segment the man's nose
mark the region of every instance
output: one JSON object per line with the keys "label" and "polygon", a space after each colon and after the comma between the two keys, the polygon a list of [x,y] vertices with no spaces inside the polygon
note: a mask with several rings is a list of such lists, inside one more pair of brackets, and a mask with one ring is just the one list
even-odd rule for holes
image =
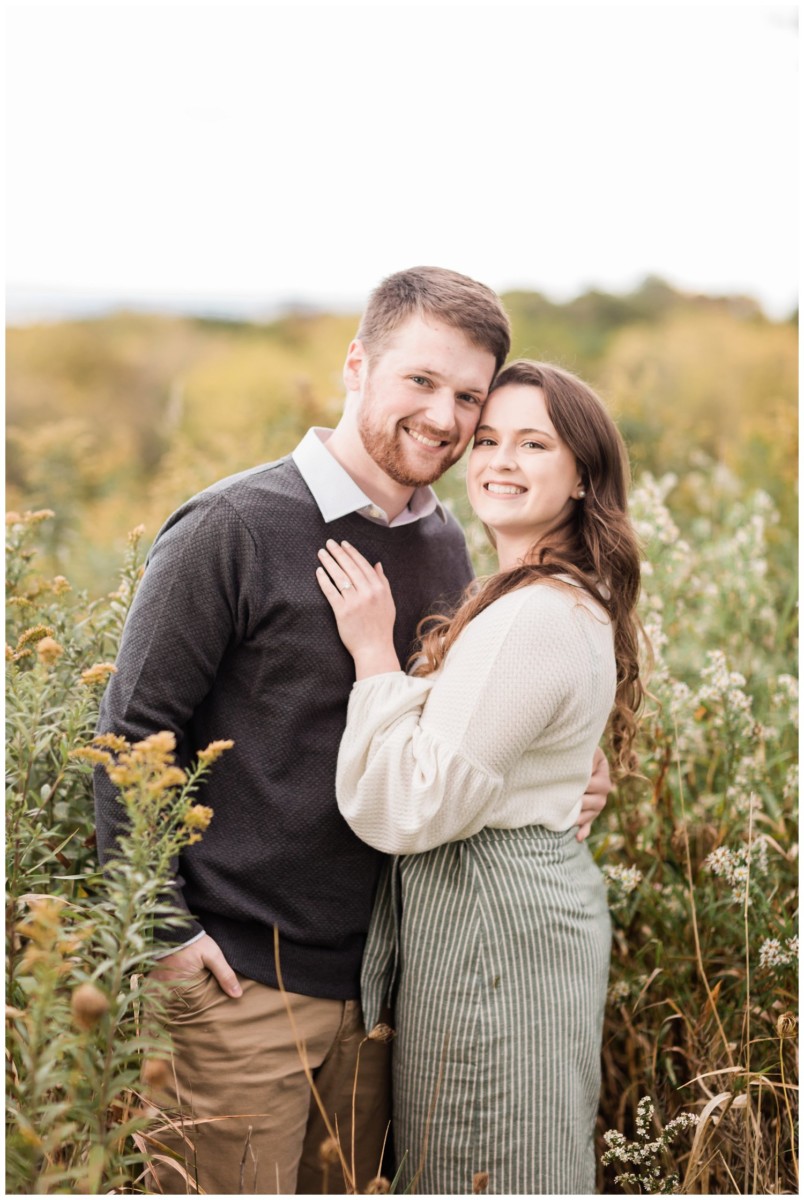
{"label": "man's nose", "polygon": [[451,390],[447,388],[437,388],[430,393],[426,407],[424,411],[429,422],[441,432],[449,433],[455,428],[455,398]]}

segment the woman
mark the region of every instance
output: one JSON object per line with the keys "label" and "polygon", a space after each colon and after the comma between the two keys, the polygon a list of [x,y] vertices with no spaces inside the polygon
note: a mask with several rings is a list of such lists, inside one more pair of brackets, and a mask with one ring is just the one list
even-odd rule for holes
{"label": "woman", "polygon": [[366,1028],[371,1028],[385,1000],[394,1006],[394,1142],[404,1181],[429,1194],[469,1193],[488,1172],[488,1192],[524,1194],[588,1193],[594,1190],[593,1134],[598,1100],[602,1024],[610,948],[610,929],[602,876],[574,830],[595,747],[608,726],[612,763],[621,772],[632,771],[635,718],[642,696],[637,657],[639,553],[627,513],[628,464],[622,440],[598,397],[581,380],[555,367],[522,360],[500,372],[482,412],[468,464],[468,498],[496,548],[500,570],[470,591],[453,617],[437,619],[423,637],[413,675],[403,674],[392,645],[394,606],[380,563],[372,566],[348,544],[327,543],[317,575],[357,669],[336,778],[340,810],[354,831],[369,844],[399,857],[386,874],[375,909],[362,975]]}

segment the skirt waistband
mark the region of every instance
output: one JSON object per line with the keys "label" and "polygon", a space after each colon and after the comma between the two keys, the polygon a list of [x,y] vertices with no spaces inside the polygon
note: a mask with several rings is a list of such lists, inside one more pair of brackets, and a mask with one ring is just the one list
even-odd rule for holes
{"label": "skirt waistband", "polygon": [[541,825],[529,825],[520,827],[507,828],[497,827],[485,827],[476,834],[466,840],[466,844],[481,843],[519,841],[543,843],[547,847],[554,848],[566,845],[574,841],[577,834],[577,827],[573,826],[566,830],[558,831],[551,830]]}

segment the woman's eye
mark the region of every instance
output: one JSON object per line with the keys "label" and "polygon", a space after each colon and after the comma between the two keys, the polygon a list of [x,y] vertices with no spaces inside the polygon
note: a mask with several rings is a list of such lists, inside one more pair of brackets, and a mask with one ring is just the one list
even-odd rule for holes
{"label": "woman's eye", "polygon": [[473,443],[473,448],[477,448],[483,446],[491,446],[494,444],[491,438],[476,438]]}
{"label": "woman's eye", "polygon": [[523,443],[523,447],[530,449],[545,449],[544,444],[537,442],[528,441],[528,442]]}

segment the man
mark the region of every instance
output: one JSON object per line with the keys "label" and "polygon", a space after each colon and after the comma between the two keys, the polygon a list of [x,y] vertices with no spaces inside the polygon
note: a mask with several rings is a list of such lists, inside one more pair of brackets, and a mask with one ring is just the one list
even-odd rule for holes
{"label": "man", "polygon": [[[337,811],[334,793],[335,766],[353,674],[352,660],[340,642],[329,606],[316,583],[317,551],[329,537],[348,540],[373,561],[381,561],[397,601],[396,647],[402,663],[410,656],[419,619],[457,599],[472,575],[463,535],[428,486],[463,455],[488,390],[510,347],[509,321],[493,291],[467,277],[437,268],[418,268],[388,277],[373,293],[345,362],[346,405],[335,431],[311,430],[290,457],[222,481],[184,504],[159,533],[124,633],[117,668],[102,705],[100,728],[136,740],[161,728],[174,731],[182,763],[213,739],[232,738],[235,745],[214,768],[203,797],[215,815],[201,842],[182,855],[173,898],[188,915],[186,928],[154,974],[175,984],[168,1005],[180,1107],[200,1124],[188,1126],[194,1150],[183,1154],[206,1192],[305,1193],[322,1191],[321,1147],[327,1131],[310,1093],[296,1039],[301,1038],[316,1086],[339,1138],[359,1191],[378,1170],[388,1118],[388,1047],[366,1037],[359,1006],[360,963],[381,856],[354,837]],[[99,775],[96,796],[101,853],[113,851],[117,811],[113,788]],[[605,764],[581,823],[589,822],[604,803],[609,776]],[[275,962],[274,929],[279,932],[279,965],[294,1017],[289,1022]],[[344,1178],[337,1163],[324,1187],[341,1191]],[[175,1191],[179,1175],[161,1172],[162,1187]]]}

